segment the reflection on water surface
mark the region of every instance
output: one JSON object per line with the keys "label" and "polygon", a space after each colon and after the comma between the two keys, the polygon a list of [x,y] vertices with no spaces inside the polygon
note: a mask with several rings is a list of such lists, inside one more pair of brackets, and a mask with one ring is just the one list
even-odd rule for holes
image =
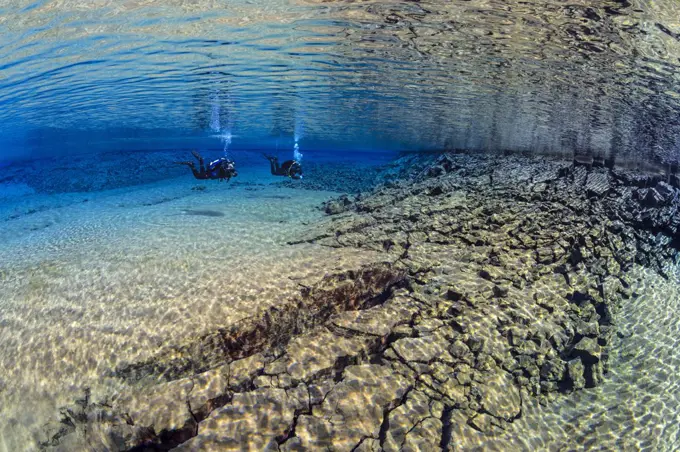
{"label": "reflection on water surface", "polygon": [[55,139],[78,147],[86,142],[88,150],[195,145],[197,134],[209,146],[227,128],[236,147],[291,145],[294,134],[311,148],[330,143],[352,148],[429,149],[454,148],[613,155],[620,161],[632,159],[646,162],[677,159],[678,67],[680,27],[674,2],[624,1],[436,1],[420,2],[272,1],[126,2],[103,1],[92,3],[61,1],[24,2],[0,9],[2,135],[13,154],[24,144],[57,153]]}

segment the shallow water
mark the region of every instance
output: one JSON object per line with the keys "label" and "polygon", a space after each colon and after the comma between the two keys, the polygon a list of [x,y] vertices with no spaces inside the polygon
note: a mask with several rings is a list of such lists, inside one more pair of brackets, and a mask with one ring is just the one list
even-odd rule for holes
{"label": "shallow water", "polygon": [[[281,0],[98,2],[17,0],[0,4],[0,450],[129,450],[143,445],[184,450],[356,450],[675,450],[680,449],[678,371],[680,176],[676,173],[680,148],[680,24],[674,0],[558,1],[554,0],[390,1]],[[226,156],[235,160],[239,174],[228,182],[195,180],[179,161],[192,159],[190,149],[200,149],[207,161]],[[272,176],[262,153],[300,160],[305,171],[301,181]]]}

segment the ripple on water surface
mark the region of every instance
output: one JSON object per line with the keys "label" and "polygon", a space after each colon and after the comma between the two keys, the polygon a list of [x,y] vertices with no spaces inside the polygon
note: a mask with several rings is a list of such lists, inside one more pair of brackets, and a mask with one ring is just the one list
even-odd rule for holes
{"label": "ripple on water surface", "polygon": [[[677,56],[680,52],[677,6],[673,0],[574,2],[506,0],[453,2],[438,0],[423,2],[357,2],[302,0],[237,0],[218,8],[208,1],[171,5],[105,1],[87,6],[70,2],[22,2],[0,9],[0,129],[10,152],[22,152],[23,147],[50,154],[85,148],[91,150],[194,147],[198,130],[227,130],[238,144],[251,147],[274,146],[282,137],[292,149],[295,134],[313,143],[342,143],[351,148],[427,149],[462,148],[560,153],[591,152],[646,164],[677,159],[680,103]],[[215,146],[215,138],[199,134],[206,144]]]}

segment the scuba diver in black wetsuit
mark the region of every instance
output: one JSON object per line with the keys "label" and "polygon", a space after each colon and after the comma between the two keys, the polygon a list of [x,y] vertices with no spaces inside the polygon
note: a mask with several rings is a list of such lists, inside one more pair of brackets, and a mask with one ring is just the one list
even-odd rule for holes
{"label": "scuba diver in black wetsuit", "polygon": [[235,169],[235,162],[224,157],[209,163],[206,169],[203,158],[195,149],[192,153],[199,163],[199,170],[196,169],[194,162],[190,161],[175,162],[178,164],[186,165],[190,167],[195,178],[203,180],[208,179],[218,179],[220,182],[224,180],[229,181],[231,177],[235,177],[238,175]]}
{"label": "scuba diver in black wetsuit", "polygon": [[300,163],[294,160],[289,160],[285,161],[282,165],[279,166],[278,157],[263,154],[265,158],[269,160],[270,164],[271,174],[277,176],[284,176],[289,177],[296,180],[302,179],[302,169]]}

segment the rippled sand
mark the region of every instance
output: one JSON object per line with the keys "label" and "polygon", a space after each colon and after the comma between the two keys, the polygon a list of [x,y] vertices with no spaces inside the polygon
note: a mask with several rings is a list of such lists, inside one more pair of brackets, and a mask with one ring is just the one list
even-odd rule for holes
{"label": "rippled sand", "polygon": [[[321,215],[315,207],[332,193],[303,191],[259,185],[241,185],[230,188],[224,184],[206,183],[206,191],[191,190],[199,184],[182,180],[130,190],[85,195],[53,200],[54,208],[46,200],[23,199],[23,205],[40,204],[41,210],[4,222],[1,234],[0,301],[0,450],[22,450],[45,422],[58,417],[58,408],[82,396],[83,388],[91,386],[93,399],[125,390],[123,382],[103,377],[118,365],[148,358],[164,346],[175,344],[250,316],[258,309],[280,303],[299,291],[298,279],[323,274],[339,265],[357,263],[367,253],[353,254],[311,245],[287,246],[286,239],[304,227],[304,223]],[[11,208],[21,213],[22,204]]]}

